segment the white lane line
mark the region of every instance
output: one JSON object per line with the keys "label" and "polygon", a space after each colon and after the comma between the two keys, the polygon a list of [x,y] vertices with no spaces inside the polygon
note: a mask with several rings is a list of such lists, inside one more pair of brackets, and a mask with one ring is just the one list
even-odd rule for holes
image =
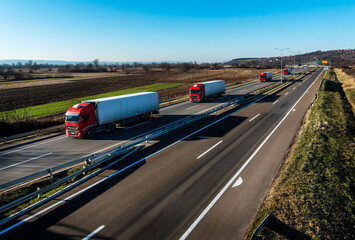
{"label": "white lane line", "polygon": [[136,127],[142,125],[146,124],[152,121],[148,121],[138,124],[135,125],[130,127],[125,128],[124,130],[128,130]]}
{"label": "white lane line", "polygon": [[252,121],[260,115],[260,113],[258,114],[248,121],[252,122],[250,121]]}
{"label": "white lane line", "polygon": [[195,106],[187,108],[184,110],[189,110],[199,106],[200,105],[195,105]]}
{"label": "white lane line", "polygon": [[224,141],[222,140],[220,141],[209,149],[197,157],[197,159],[199,159],[210,151],[218,145]]}
{"label": "white lane line", "polygon": [[242,184],[243,182],[242,178],[240,176],[235,183],[234,183],[232,187],[234,188]]}
{"label": "white lane line", "polygon": [[1,154],[0,155],[1,156],[2,156],[12,153],[24,150],[30,148],[40,145],[41,145],[55,141],[65,138],[67,138],[67,136],[63,136],[65,137],[62,137],[52,140],[40,143],[33,145],[23,148],[8,152]]}
{"label": "white lane line", "polygon": [[[221,197],[224,193],[230,186],[254,157],[260,150],[273,134],[279,127],[288,116],[294,108],[303,97],[306,93],[305,91],[300,98],[297,101],[290,109],[282,119],[272,131],[259,146],[255,151],[247,160],[243,165],[238,171],[223,188],[200,215],[193,223],[185,233],[181,236],[180,240],[185,240],[197,225],[204,217],[215,204]],[[318,77],[314,80],[313,84],[310,85],[306,91],[308,91],[312,85],[316,82],[320,75],[318,75]]]}
{"label": "white lane line", "polygon": [[293,90],[297,88],[295,87],[294,87]]}
{"label": "white lane line", "polygon": [[105,227],[105,225],[103,225],[101,226],[91,233],[81,240],[88,240],[89,239]]}
{"label": "white lane line", "polygon": [[298,84],[301,85],[301,83]]}
{"label": "white lane line", "polygon": [[40,156],[35,157],[21,162],[19,162],[15,164],[10,165],[2,168],[0,168],[0,172],[2,170],[8,169],[6,168],[10,168],[23,163],[28,162],[33,160],[38,159],[45,156],[52,154],[53,153],[48,153],[44,154]]}
{"label": "white lane line", "polygon": [[240,90],[242,91],[237,91],[239,92],[243,92],[247,90]]}
{"label": "white lane line", "polygon": [[288,95],[290,93],[288,92],[284,95]]}
{"label": "white lane line", "polygon": [[280,100],[275,100],[277,101],[273,102],[273,104],[275,104]]}

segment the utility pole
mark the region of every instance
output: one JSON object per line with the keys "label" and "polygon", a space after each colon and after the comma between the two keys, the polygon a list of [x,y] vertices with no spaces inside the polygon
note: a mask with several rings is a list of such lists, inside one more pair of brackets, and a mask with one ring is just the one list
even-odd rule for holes
{"label": "utility pole", "polygon": [[294,52],[290,51],[290,53],[294,54],[294,74],[293,75],[295,79],[295,58],[296,54],[298,54],[302,52],[300,51],[296,51]]}
{"label": "utility pole", "polygon": [[283,73],[282,62],[283,52],[284,50],[288,50],[290,48],[273,48],[276,50],[280,50],[281,52],[281,83],[283,80]]}

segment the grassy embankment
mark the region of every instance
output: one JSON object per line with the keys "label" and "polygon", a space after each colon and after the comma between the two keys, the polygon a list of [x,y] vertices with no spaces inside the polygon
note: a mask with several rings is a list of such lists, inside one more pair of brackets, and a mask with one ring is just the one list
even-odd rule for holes
{"label": "grassy embankment", "polygon": [[[313,239],[355,239],[354,189],[355,151],[355,121],[354,116],[345,97],[343,90],[334,71],[330,70],[325,77],[323,84],[313,105],[307,117],[306,123],[299,135],[290,155],[286,160],[279,175],[275,180],[264,201],[246,237],[249,239],[256,228],[269,213],[271,213],[288,225],[308,235]],[[282,239],[280,236],[264,228],[260,235],[267,239]]]}
{"label": "grassy embankment", "polygon": [[340,69],[335,69],[335,71],[339,81],[342,83],[342,86],[346,95],[348,99],[348,100],[352,106],[353,112],[355,115],[355,78],[345,73]]}
{"label": "grassy embankment", "polygon": [[57,102],[39,105],[31,107],[26,108],[22,108],[11,111],[0,113],[10,117],[11,118],[23,119],[27,116],[32,119],[63,113],[71,106],[75,104],[84,100],[115,96],[119,95],[128,94],[147,91],[159,91],[159,90],[171,88],[179,86],[184,85],[184,83],[156,83],[148,85],[133,88],[116,91],[94,95],[89,96],[82,98],[78,98]]}

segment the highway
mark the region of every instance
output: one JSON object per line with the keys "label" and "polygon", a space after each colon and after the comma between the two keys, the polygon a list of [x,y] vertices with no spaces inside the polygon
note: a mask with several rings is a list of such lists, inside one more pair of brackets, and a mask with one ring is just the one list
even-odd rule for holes
{"label": "highway", "polygon": [[[243,235],[263,198],[302,122],[303,118],[317,91],[324,72],[319,68],[315,73],[252,104],[230,109],[220,114],[215,114],[204,120],[190,125],[161,137],[153,144],[144,148],[125,161],[107,170],[89,181],[35,210],[2,226],[0,232],[1,239],[169,239],[240,239]],[[127,139],[154,124],[171,116],[171,120],[204,111],[214,105],[220,104],[218,101],[199,105],[187,103],[179,104],[161,110],[163,117],[154,119],[150,122],[127,130],[120,130],[83,141],[91,145],[89,153]],[[33,144],[42,144],[24,150],[33,151],[38,148],[37,154],[44,154],[43,148],[56,145],[59,151],[65,149],[80,148],[77,153],[86,151],[80,139],[65,139],[61,135],[43,141],[56,140],[47,144],[40,142],[5,150],[1,154],[24,154],[20,149]],[[139,161],[140,163],[122,173],[118,173],[119,169]],[[236,97],[241,88],[230,90],[226,95]],[[266,83],[257,83],[244,86],[249,92],[252,86]],[[123,137],[121,133],[125,131],[127,135]]]}
{"label": "highway", "polygon": [[18,144],[7,147],[0,148],[0,185],[37,172],[45,170],[64,163],[68,162],[96,153],[101,153],[107,151],[112,148],[117,147],[133,139],[143,135],[158,128],[173,122],[195,114],[200,114],[233,99],[237,98],[244,94],[271,84],[280,79],[280,75],[275,75],[272,82],[255,82],[240,86],[226,91],[224,96],[216,100],[200,104],[185,102],[161,108],[160,114],[148,121],[134,126],[124,128],[120,128],[113,132],[101,134],[90,139],[77,139],[65,136],[63,133],[52,135]]}

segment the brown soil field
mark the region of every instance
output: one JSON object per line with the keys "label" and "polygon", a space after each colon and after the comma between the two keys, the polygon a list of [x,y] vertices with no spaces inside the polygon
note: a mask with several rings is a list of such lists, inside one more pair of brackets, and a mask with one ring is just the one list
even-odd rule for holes
{"label": "brown soil field", "polygon": [[[258,76],[261,71],[254,69],[223,69],[221,70],[200,70],[183,73],[175,71],[163,72],[147,72],[147,73],[123,75],[111,77],[104,77],[81,79],[61,82],[59,79],[49,80],[42,84],[32,84],[27,82],[25,86],[13,85],[9,85],[5,88],[0,90],[0,112],[25,107],[33,106],[47,103],[60,101],[108,92],[140,86],[155,83],[171,82],[193,84],[191,83],[217,79],[221,79],[225,80],[227,85],[249,80]],[[170,91],[159,91],[160,101],[164,101],[182,96],[187,94],[189,86],[181,86],[168,90]]]}

